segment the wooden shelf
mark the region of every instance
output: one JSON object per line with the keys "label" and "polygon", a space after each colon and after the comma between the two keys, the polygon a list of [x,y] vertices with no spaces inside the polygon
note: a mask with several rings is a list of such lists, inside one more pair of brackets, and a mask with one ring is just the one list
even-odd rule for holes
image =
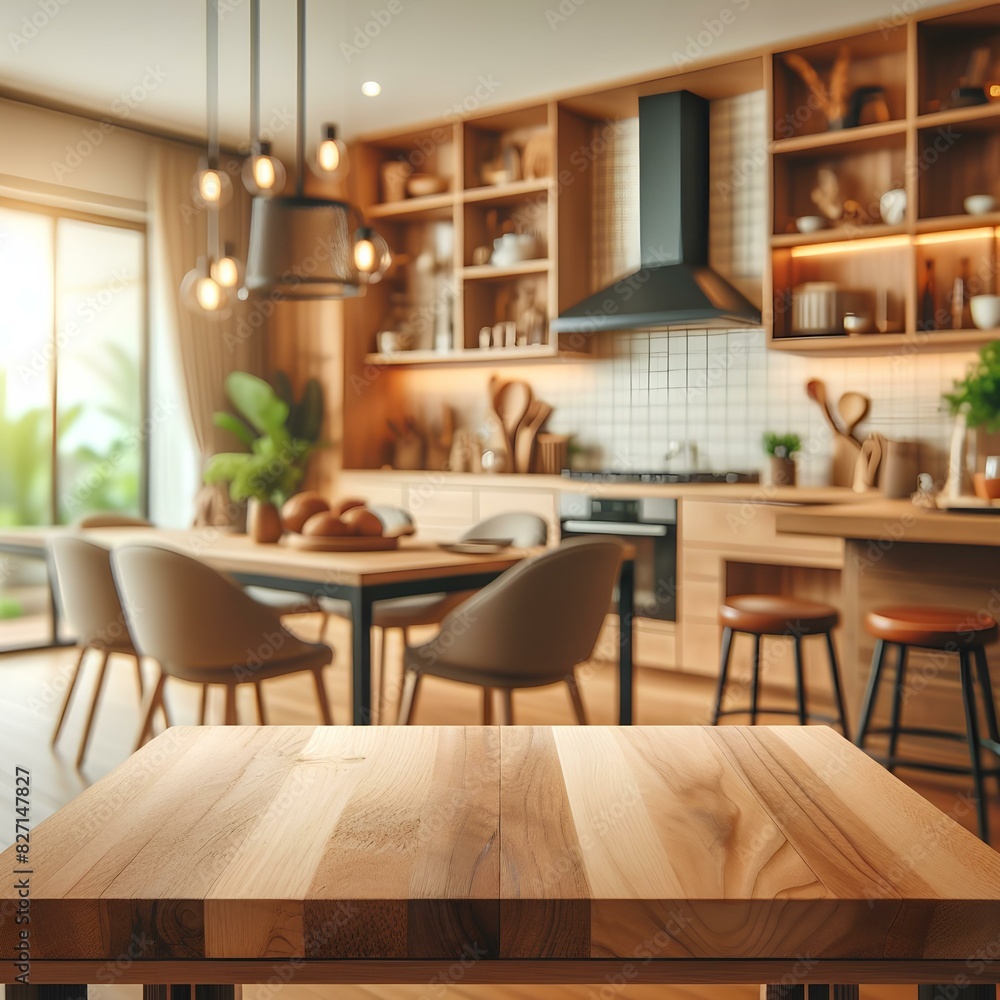
{"label": "wooden shelf", "polygon": [[365,356],[365,363],[376,367],[417,365],[492,364],[501,364],[535,360],[592,360],[592,355],[582,352],[557,351],[551,344],[525,347],[477,349],[473,348],[446,353],[427,350],[404,351],[391,354],[369,354]]}
{"label": "wooden shelf", "polygon": [[920,115],[916,119],[916,125],[918,129],[939,128],[955,124],[976,125],[992,128],[1000,128],[1000,102],[962,107]]}
{"label": "wooden shelf", "polygon": [[917,234],[932,234],[973,229],[981,229],[994,228],[1000,226],[1000,211],[976,216],[965,214],[950,216],[943,216],[917,220],[915,229]]}
{"label": "wooden shelf", "polygon": [[525,180],[497,185],[482,186],[465,190],[461,195],[462,200],[467,204],[471,203],[484,204],[502,204],[519,201],[534,194],[548,193],[553,183],[551,178]]}
{"label": "wooden shelf", "polygon": [[884,138],[905,134],[907,124],[905,120],[895,120],[890,122],[865,125],[853,128],[815,133],[773,140],[771,150],[773,154],[785,154],[822,152],[828,149],[834,149],[852,144],[870,144]]}
{"label": "wooden shelf", "polygon": [[410,198],[400,202],[381,203],[370,206],[365,214],[368,219],[378,219],[390,221],[411,219],[416,216],[425,216],[429,218],[444,219],[451,217],[456,203],[456,195],[452,192],[446,192],[441,194]]}
{"label": "wooden shelf", "polygon": [[551,267],[551,261],[547,259],[534,259],[524,261],[505,267],[494,266],[489,264],[463,267],[459,273],[463,280],[497,281],[532,274],[544,273],[549,271]]}
{"label": "wooden shelf", "polygon": [[794,353],[863,354],[890,354],[901,348],[906,352],[932,353],[953,350],[964,350],[1000,339],[1000,329],[988,330],[949,330],[887,333],[883,334],[875,333],[850,336],[846,335],[786,337],[775,338],[769,343],[770,348]]}
{"label": "wooden shelf", "polygon": [[841,243],[849,241],[874,239],[907,234],[909,229],[903,225],[879,224],[853,227],[845,226],[833,227],[813,233],[805,234],[797,232],[772,235],[770,245],[774,248],[790,248],[800,246],[812,246]]}

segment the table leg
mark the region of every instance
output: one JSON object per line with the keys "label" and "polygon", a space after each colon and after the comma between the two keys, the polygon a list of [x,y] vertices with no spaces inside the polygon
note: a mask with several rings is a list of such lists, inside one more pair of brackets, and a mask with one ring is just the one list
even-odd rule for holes
{"label": "table leg", "polygon": [[372,721],[371,714],[371,638],[373,601],[362,587],[350,591],[350,601],[352,612],[352,725],[370,725]]}
{"label": "table leg", "polygon": [[143,985],[143,1000],[234,1000],[243,993],[240,986],[224,985],[156,984],[158,985]]}
{"label": "table leg", "polygon": [[88,992],[88,985],[38,985],[8,984],[4,987],[7,1000],[87,1000]]}
{"label": "table leg", "polygon": [[918,1000],[996,1000],[997,985],[984,983],[976,984],[959,985],[953,982],[949,984],[931,984],[918,986]]}
{"label": "table leg", "polygon": [[634,597],[634,564],[630,559],[622,562],[619,579],[618,615],[619,619],[619,725],[633,725],[633,696],[634,692],[633,663]]}
{"label": "table leg", "polygon": [[859,1000],[859,986],[855,984],[819,984],[781,983],[761,985],[761,1000],[810,1000]]}

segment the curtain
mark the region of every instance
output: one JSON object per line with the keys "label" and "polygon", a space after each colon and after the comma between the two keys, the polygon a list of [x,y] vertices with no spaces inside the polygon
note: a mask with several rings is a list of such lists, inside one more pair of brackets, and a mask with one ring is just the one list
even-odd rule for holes
{"label": "curtain", "polygon": [[[199,482],[209,457],[220,451],[237,450],[243,446],[213,424],[213,412],[229,408],[224,389],[224,378],[235,369],[263,375],[265,371],[265,309],[235,299],[230,317],[220,323],[194,313],[181,304],[179,289],[184,276],[206,252],[207,214],[192,203],[192,179],[198,166],[198,153],[189,147],[164,142],[157,151],[151,177],[150,207],[153,272],[150,284],[176,348],[188,414],[198,455]],[[246,260],[251,202],[237,171],[232,176],[234,193],[220,214],[220,238],[232,242],[240,259]],[[218,525],[238,523],[243,513],[230,502],[225,486],[202,486],[196,497],[194,523]]]}

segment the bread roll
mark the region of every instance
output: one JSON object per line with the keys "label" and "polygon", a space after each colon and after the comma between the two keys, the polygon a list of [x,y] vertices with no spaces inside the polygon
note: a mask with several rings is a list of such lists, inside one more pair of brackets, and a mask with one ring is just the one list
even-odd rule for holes
{"label": "bread roll", "polygon": [[341,516],[349,510],[356,508],[361,508],[365,507],[366,501],[358,498],[346,498],[334,504],[331,509]]}
{"label": "bread roll", "polygon": [[287,500],[281,509],[281,519],[285,531],[302,532],[304,525],[313,515],[331,510],[330,505],[319,493],[312,491],[307,491],[293,495]]}
{"label": "bread roll", "polygon": [[313,515],[305,523],[302,529],[302,534],[306,536],[319,537],[335,537],[353,534],[351,527],[343,521],[333,511],[324,511]]}
{"label": "bread roll", "polygon": [[349,528],[353,534],[368,537],[381,537],[383,533],[383,526],[381,520],[372,512],[364,507],[356,507],[348,510],[342,516],[342,520]]}

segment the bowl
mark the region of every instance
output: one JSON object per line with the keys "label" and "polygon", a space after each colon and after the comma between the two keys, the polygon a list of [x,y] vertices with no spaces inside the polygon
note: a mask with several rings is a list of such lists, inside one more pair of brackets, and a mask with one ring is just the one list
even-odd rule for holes
{"label": "bowl", "polygon": [[407,193],[411,196],[418,197],[439,194],[449,189],[449,179],[431,174],[418,173],[411,175],[406,184]]}
{"label": "bowl", "polygon": [[906,191],[902,189],[892,189],[883,193],[880,198],[879,205],[880,216],[883,222],[890,225],[897,225],[903,222],[905,218],[907,201]]}
{"label": "bowl", "polygon": [[489,262],[495,266],[506,267],[519,262],[532,259],[537,255],[537,240],[535,236],[529,233],[524,234],[508,233],[494,240],[494,248]]}
{"label": "bowl", "polygon": [[859,334],[868,332],[871,327],[871,322],[869,316],[847,312],[843,318],[843,327],[845,332],[849,334]]}
{"label": "bowl", "polygon": [[377,346],[380,354],[391,354],[412,349],[412,337],[410,333],[399,331],[380,331],[377,336]]}
{"label": "bowl", "polygon": [[986,194],[975,194],[965,198],[963,202],[963,207],[967,213],[974,216],[987,214],[996,210],[998,204],[997,200],[994,196]]}
{"label": "bowl", "polygon": [[994,478],[988,478],[982,473],[975,473],[973,477],[975,495],[984,500],[993,500],[1000,499],[1000,479]]}
{"label": "bowl", "polygon": [[970,305],[973,322],[978,329],[992,329],[1000,326],[1000,295],[988,294],[971,296]]}
{"label": "bowl", "polygon": [[799,217],[795,220],[795,224],[798,231],[803,234],[808,234],[816,232],[824,228],[827,221],[824,217],[812,215],[808,216]]}

